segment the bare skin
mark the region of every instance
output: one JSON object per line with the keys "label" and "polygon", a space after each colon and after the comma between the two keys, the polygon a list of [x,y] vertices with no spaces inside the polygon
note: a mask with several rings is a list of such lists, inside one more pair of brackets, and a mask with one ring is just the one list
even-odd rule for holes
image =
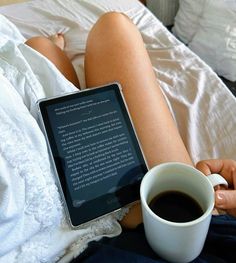
{"label": "bare skin", "polygon": [[26,44],[34,49],[49,59],[58,69],[62,74],[78,88],[80,87],[78,78],[71,62],[64,51],[63,51],[65,46],[65,42],[64,38],[62,34],[56,34],[47,38],[42,36],[34,37],[26,41],[25,44]]}
{"label": "bare skin", "polygon": [[58,34],[60,33],[53,35],[52,35],[47,38],[50,40],[57,46],[62,50],[64,50],[66,42],[65,44],[65,40],[63,34]]}

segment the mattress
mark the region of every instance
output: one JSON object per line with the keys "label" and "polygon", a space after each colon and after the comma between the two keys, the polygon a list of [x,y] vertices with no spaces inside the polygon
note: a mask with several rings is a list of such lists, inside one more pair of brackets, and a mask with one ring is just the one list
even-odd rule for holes
{"label": "mattress", "polygon": [[[151,60],[156,77],[160,85],[181,136],[194,162],[199,160],[218,157],[236,159],[236,124],[236,99],[209,66],[172,35],[152,13],[137,0],[96,0],[92,1],[86,0],[36,0],[23,3],[0,7],[0,12],[3,16],[0,21],[0,31],[4,37],[1,43],[0,56],[1,79],[5,90],[1,87],[1,120],[5,127],[10,127],[9,132],[1,132],[1,141],[6,141],[0,149],[3,157],[0,161],[4,165],[0,174],[0,179],[8,184],[8,192],[12,197],[11,202],[18,205],[9,218],[6,214],[7,222],[0,216],[0,238],[1,242],[0,251],[0,262],[68,262],[82,251],[90,240],[96,240],[104,236],[114,236],[119,234],[121,230],[114,215],[96,222],[87,228],[78,230],[71,230],[64,219],[64,214],[54,182],[49,159],[46,150],[46,141],[38,127],[37,119],[36,102],[39,98],[61,94],[75,89],[72,84],[65,80],[47,60],[24,45],[25,39],[39,35],[47,36],[57,33],[64,33],[66,44],[65,51],[75,67],[82,89],[86,88],[84,77],[84,55],[87,36],[93,25],[102,14],[109,11],[118,11],[127,14],[140,31]],[[21,206],[18,201],[14,191],[16,182],[9,179],[12,173],[19,177],[17,183],[22,194]],[[55,202],[57,209],[52,210],[46,209],[37,198],[40,189],[43,201],[48,201],[51,208]],[[19,207],[25,207],[23,203],[26,197],[39,207],[38,209],[26,206],[26,212],[22,213]],[[13,149],[20,141],[25,150],[25,156],[18,154]],[[13,102],[15,112],[18,111],[19,117],[16,122],[13,109],[6,102],[9,96]],[[32,162],[32,167],[19,168],[17,164],[26,163],[28,157]],[[33,164],[32,155],[37,159],[37,154],[41,154],[44,158],[38,158],[38,163]],[[21,135],[27,134],[27,139],[19,138],[19,127],[24,131]],[[7,206],[2,200],[0,204],[0,209]],[[38,178],[38,185],[35,189],[35,178]],[[18,67],[19,74],[12,69]],[[48,223],[47,216],[54,225]],[[13,136],[17,137],[15,141],[11,141]],[[31,187],[35,191],[31,196]],[[37,173],[33,169],[41,169]],[[30,194],[26,195],[26,188]]]}

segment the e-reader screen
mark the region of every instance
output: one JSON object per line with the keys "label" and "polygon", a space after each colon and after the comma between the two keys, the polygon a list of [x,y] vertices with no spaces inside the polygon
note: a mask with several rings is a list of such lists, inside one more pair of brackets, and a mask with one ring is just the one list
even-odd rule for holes
{"label": "e-reader screen", "polygon": [[50,99],[42,100],[38,103],[49,146],[52,157],[60,183],[72,225],[77,226],[118,209],[139,199],[139,188],[141,180],[147,171],[147,167],[123,98],[119,85],[116,83],[101,87],[78,92]]}

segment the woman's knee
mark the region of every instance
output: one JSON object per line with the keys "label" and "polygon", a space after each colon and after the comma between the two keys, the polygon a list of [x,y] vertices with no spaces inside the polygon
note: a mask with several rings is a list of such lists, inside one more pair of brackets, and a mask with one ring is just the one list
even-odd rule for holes
{"label": "woman's knee", "polygon": [[129,17],[125,14],[120,12],[112,11],[110,12],[105,13],[98,19],[97,23],[106,24],[104,25],[113,26],[117,26],[125,24],[132,24],[132,22]]}
{"label": "woman's knee", "polygon": [[106,47],[108,45],[112,45],[112,43],[117,43],[115,44],[121,43],[125,44],[125,42],[129,42],[129,38],[134,35],[131,33],[139,34],[139,33],[136,27],[133,23],[129,18],[129,17],[122,13],[116,12],[110,12],[103,14],[94,25],[92,29],[89,34],[87,44],[87,48],[99,48],[100,43],[102,47]]}
{"label": "woman's knee", "polygon": [[135,26],[129,18],[129,17],[122,13],[116,12],[110,12],[103,14],[98,20],[93,27],[91,31],[91,35],[95,32],[93,31],[98,32],[102,35],[108,35],[106,36],[112,35],[125,34],[128,32],[126,31],[134,30]]}
{"label": "woman's knee", "polygon": [[43,36],[35,36],[37,37],[33,37],[29,39],[25,42],[25,44],[33,48],[35,48],[35,46],[37,50],[37,47],[43,48],[45,48],[52,45],[51,41],[47,38]]}

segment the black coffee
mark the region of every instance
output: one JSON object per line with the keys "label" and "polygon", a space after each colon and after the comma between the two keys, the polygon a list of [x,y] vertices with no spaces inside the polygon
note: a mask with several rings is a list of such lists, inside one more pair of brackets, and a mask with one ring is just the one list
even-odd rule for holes
{"label": "black coffee", "polygon": [[188,222],[194,220],[198,218],[203,214],[203,210],[200,206],[193,198],[186,194],[178,191],[167,191],[162,193],[161,193],[154,197],[149,204],[149,206],[153,212],[163,219],[174,222]]}

